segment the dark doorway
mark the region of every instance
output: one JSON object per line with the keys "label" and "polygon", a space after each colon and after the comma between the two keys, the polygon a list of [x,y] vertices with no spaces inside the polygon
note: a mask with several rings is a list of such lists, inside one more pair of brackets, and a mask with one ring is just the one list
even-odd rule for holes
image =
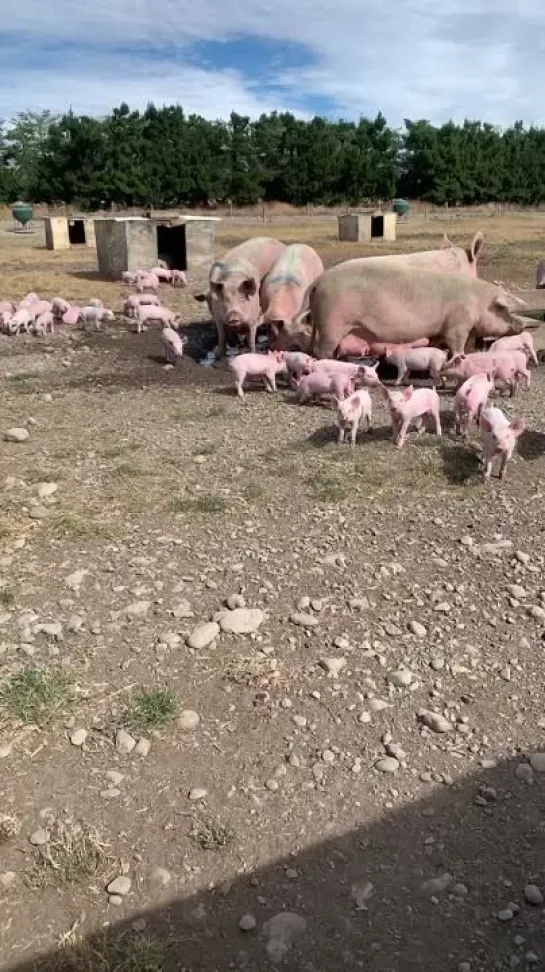
{"label": "dark doorway", "polygon": [[372,216],[371,223],[371,238],[383,237],[384,233],[384,217],[381,215]]}
{"label": "dark doorway", "polygon": [[157,225],[157,233],[158,257],[166,262],[169,269],[187,270],[186,241],[185,225],[181,225],[172,227],[163,225]]}
{"label": "dark doorway", "polygon": [[71,245],[85,245],[86,241],[85,224],[83,219],[68,220],[68,227],[69,241]]}

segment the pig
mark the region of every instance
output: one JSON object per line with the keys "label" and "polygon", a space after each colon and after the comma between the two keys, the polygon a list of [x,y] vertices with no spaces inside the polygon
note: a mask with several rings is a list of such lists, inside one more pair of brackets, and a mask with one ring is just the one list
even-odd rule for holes
{"label": "pig", "polygon": [[2,310],[4,311],[0,311],[0,330],[2,333],[9,334],[9,323],[13,315],[13,311]]}
{"label": "pig", "polygon": [[494,389],[494,383],[491,373],[477,373],[466,380],[457,390],[454,401],[455,434],[467,437],[469,430],[469,426],[472,421],[479,423],[481,413]]}
{"label": "pig", "polygon": [[391,352],[402,352],[409,349],[425,347],[429,346],[429,338],[421,338],[412,342],[400,344],[389,344],[382,342],[376,342],[370,345],[370,354],[377,357],[384,357]]}
{"label": "pig", "polygon": [[46,311],[35,318],[32,328],[33,332],[37,335],[46,335],[49,331],[52,335],[54,332],[54,315],[52,311]]}
{"label": "pig", "polygon": [[451,361],[446,363],[441,370],[442,379],[453,379],[459,383],[472,375],[482,372],[491,373],[495,379],[504,384],[508,384],[513,389],[520,378],[525,378],[526,387],[530,387],[530,373],[527,368],[526,361],[526,355],[520,351],[503,350],[495,353],[491,351],[454,356]]}
{"label": "pig", "polygon": [[266,354],[248,353],[239,354],[229,360],[229,365],[234,372],[236,392],[239,398],[244,399],[244,383],[247,377],[255,379],[259,378],[263,380],[267,391],[276,393],[276,374],[286,370],[285,352],[279,351],[273,351]]}
{"label": "pig", "polygon": [[545,289],[545,260],[543,260],[538,263],[536,270],[536,289]]}
{"label": "pig", "polygon": [[78,323],[82,309],[79,305],[72,305],[62,316],[62,323],[69,325],[75,325]]}
{"label": "pig", "polygon": [[439,410],[440,406],[439,397],[435,388],[421,388],[414,390],[413,385],[409,386],[402,391],[393,391],[382,385],[381,387],[389,409],[392,422],[394,443],[400,450],[403,446],[410,423],[414,421],[419,435],[424,432],[423,417],[427,415],[433,418],[437,436],[442,435]]}
{"label": "pig", "polygon": [[136,283],[138,278],[142,271],[123,271],[121,277],[123,283],[129,286],[134,286]]}
{"label": "pig", "polygon": [[470,354],[459,354],[455,355],[441,367],[441,378],[445,380],[453,379],[458,385],[466,379],[476,374],[483,373],[489,373],[493,375],[496,358],[496,356],[487,351],[485,352],[477,352]]}
{"label": "pig", "polygon": [[104,307],[104,304],[102,300],[98,298],[93,298],[89,300],[88,299],[86,307],[87,306],[100,307]]}
{"label": "pig", "polygon": [[301,310],[303,300],[308,288],[324,271],[323,262],[314,249],[306,244],[291,244],[285,248],[263,280],[260,299],[263,310],[262,322],[268,330],[272,347],[283,348],[285,343],[283,339],[286,322],[291,323]]}
{"label": "pig", "polygon": [[526,388],[529,389],[531,382],[531,375],[528,369],[526,354],[521,351],[512,351],[509,353],[501,354],[495,356],[495,363],[493,373],[495,383],[500,382],[503,387],[509,388],[511,398],[515,393],[520,379],[524,379]]}
{"label": "pig", "polygon": [[507,463],[511,458],[518,438],[525,429],[525,422],[523,418],[515,418],[511,422],[499,408],[493,406],[489,406],[481,412],[480,421],[480,427],[482,433],[484,478],[485,482],[490,479],[491,475],[493,459],[499,455],[500,459],[498,475],[499,479],[504,479]]}
{"label": "pig", "polygon": [[156,294],[131,294],[126,300],[124,306],[124,312],[127,317],[137,318],[138,308],[143,305],[148,305],[161,306],[161,300]]}
{"label": "pig", "polygon": [[288,374],[291,382],[298,381],[305,372],[305,369],[311,367],[313,359],[308,355],[302,352],[297,351],[293,352],[287,352],[285,357]]}
{"label": "pig", "polygon": [[354,379],[351,374],[339,372],[335,373],[320,370],[302,376],[296,383],[298,404],[305,404],[311,400],[315,401],[325,395],[332,397],[336,400],[341,400],[354,393]]}
{"label": "pig", "polygon": [[385,355],[387,363],[397,366],[398,374],[395,382],[396,386],[400,385],[411,371],[428,371],[434,383],[438,383],[440,379],[440,369],[446,363],[447,357],[446,352],[434,347],[406,349],[400,351],[390,351]]}
{"label": "pig", "polygon": [[0,300],[0,313],[7,312],[11,314],[15,313],[15,306],[13,302],[9,300]]}
{"label": "pig", "polygon": [[100,329],[101,325],[104,321],[115,321],[115,316],[113,312],[103,307],[99,307],[92,305],[86,305],[80,309],[78,320],[82,322],[85,328],[89,324],[94,324],[96,330]]}
{"label": "pig", "polygon": [[35,302],[34,302],[27,308],[31,317],[34,320],[41,315],[50,312],[52,309],[52,305],[49,301],[45,300],[40,300]]}
{"label": "pig", "polygon": [[529,331],[522,331],[519,335],[515,335],[498,339],[492,343],[488,349],[491,353],[507,350],[523,351],[533,362],[537,367],[538,359],[535,350],[532,336]]}
{"label": "pig", "polygon": [[343,338],[356,327],[367,342],[403,343],[424,337],[443,341],[452,355],[463,352],[471,332],[479,336],[519,334],[523,328],[511,311],[520,301],[491,284],[477,278],[415,267],[389,266],[385,258],[380,265],[364,259],[355,259],[332,267],[310,286],[309,305],[312,323],[311,353],[317,358],[331,358]]}
{"label": "pig", "polygon": [[40,300],[39,295],[33,292],[30,292],[19,302],[18,309],[25,309],[29,307],[34,303]]}
{"label": "pig", "polygon": [[160,266],[159,265],[152,268],[149,273],[153,274],[161,281],[170,283],[172,276],[172,272],[169,268]]}
{"label": "pig", "polygon": [[52,300],[51,305],[53,313],[55,317],[60,318],[70,309],[70,305],[67,301],[62,298],[57,297]]}
{"label": "pig", "polygon": [[249,240],[231,249],[220,259],[215,261],[210,270],[208,291],[193,295],[198,302],[206,302],[216,326],[218,340],[216,357],[220,358],[225,356],[226,330],[228,326],[247,332],[250,350],[255,352],[256,334],[264,306],[261,302],[261,292],[263,280],[286,248],[284,243],[272,238],[258,237]]}
{"label": "pig", "polygon": [[177,329],[181,322],[181,318],[173,311],[163,306],[146,304],[144,305],[139,305],[136,310],[135,318],[137,322],[137,333],[141,333],[144,324],[157,323],[168,325],[173,329]]}
{"label": "pig", "polygon": [[354,378],[356,386],[373,387],[378,388],[381,383],[377,373],[379,364],[377,361],[373,366],[361,365],[359,366]]}
{"label": "pig", "polygon": [[370,394],[363,388],[344,399],[336,399],[338,432],[338,444],[343,444],[346,431],[350,427],[351,437],[351,446],[355,447],[359,424],[362,419],[367,422],[367,429],[370,434],[372,430],[372,404]]}
{"label": "pig", "polygon": [[182,358],[184,347],[188,340],[186,336],[180,337],[177,331],[167,325],[162,329],[161,336],[161,340],[164,346],[167,363],[174,365],[178,358]]}
{"label": "pig", "polygon": [[33,319],[28,308],[20,308],[12,315],[7,324],[7,333],[14,335],[23,331],[28,333],[29,327]]}
{"label": "pig", "polygon": [[185,272],[178,269],[173,269],[171,272],[171,284],[174,286],[187,287],[187,278]]}
{"label": "pig", "polygon": [[157,291],[159,287],[159,278],[153,273],[140,273],[138,276],[134,284],[137,290],[142,293],[145,290]]}
{"label": "pig", "polygon": [[323,359],[317,360],[310,357],[310,363],[305,366],[305,373],[322,372],[346,374],[353,376],[357,374],[361,366],[355,363],[342,361],[335,359]]}

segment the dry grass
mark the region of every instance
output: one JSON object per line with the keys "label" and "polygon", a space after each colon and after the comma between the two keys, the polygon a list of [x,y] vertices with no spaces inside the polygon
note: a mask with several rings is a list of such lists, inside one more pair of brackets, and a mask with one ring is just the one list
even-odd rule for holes
{"label": "dry grass", "polygon": [[43,887],[51,884],[58,885],[73,884],[96,876],[105,863],[105,845],[100,841],[99,836],[95,831],[79,824],[64,823],[59,821],[53,826],[48,842],[40,847],[36,860],[31,879],[34,886]]}

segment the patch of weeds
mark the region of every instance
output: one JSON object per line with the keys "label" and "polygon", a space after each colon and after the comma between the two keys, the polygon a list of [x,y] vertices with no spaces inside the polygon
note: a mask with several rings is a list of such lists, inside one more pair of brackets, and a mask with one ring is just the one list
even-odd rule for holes
{"label": "patch of weeds", "polygon": [[8,380],[12,384],[24,384],[32,381],[39,377],[39,373],[27,372],[19,372],[19,373],[11,375]]}
{"label": "patch of weeds", "polygon": [[63,515],[50,518],[50,524],[56,537],[61,538],[67,538],[77,540],[85,540],[102,538],[105,539],[111,539],[111,535],[104,525],[95,520],[69,515]]}
{"label": "patch of weeds", "polygon": [[192,454],[195,456],[201,455],[205,456],[212,455],[217,451],[217,445],[210,443],[204,443],[201,447],[197,447],[194,449]]}
{"label": "patch of weeds", "polygon": [[207,414],[204,416],[206,420],[210,419],[222,417],[224,416],[226,411],[224,406],[218,406],[211,407]]}
{"label": "patch of weeds", "polygon": [[222,669],[224,676],[228,681],[241,685],[253,686],[260,683],[263,678],[270,676],[276,670],[277,662],[260,655],[256,655],[244,656],[236,655],[230,658],[223,657]]}
{"label": "patch of weeds", "polygon": [[[78,936],[71,930],[61,938],[55,959],[55,964],[52,970],[49,959],[43,967],[43,972],[163,972],[173,947],[171,942],[135,933],[125,934],[116,941],[111,941],[105,932],[101,937],[93,936],[92,940]],[[41,972],[42,966],[39,958],[36,965],[36,972]]]}
{"label": "patch of weeds", "polygon": [[175,498],[172,502],[171,507],[172,513],[195,513],[216,514],[225,512],[227,508],[227,502],[223,497],[211,494],[206,494],[191,498]]}
{"label": "patch of weeds", "polygon": [[308,484],[311,486],[317,499],[323,502],[330,503],[340,502],[346,498],[349,491],[346,483],[335,477],[325,471],[318,471],[311,479],[307,479]]}
{"label": "patch of weeds", "polygon": [[44,670],[29,668],[0,682],[0,709],[11,719],[27,724],[46,725],[56,717],[67,713],[72,707],[75,701],[75,690],[73,677],[70,673],[60,669]]}
{"label": "patch of weeds", "polygon": [[155,472],[137,463],[125,462],[115,467],[111,471],[111,475],[122,478],[136,478],[148,476],[153,476]]}
{"label": "patch of weeds", "polygon": [[230,844],[236,838],[232,828],[211,817],[206,817],[202,816],[195,820],[190,836],[204,851],[213,850],[218,850]]}
{"label": "patch of weeds", "polygon": [[15,603],[15,594],[13,589],[10,585],[0,586],[0,607],[7,608],[11,606]]}
{"label": "patch of weeds", "polygon": [[248,481],[242,489],[242,494],[243,498],[250,501],[253,500],[257,500],[261,498],[265,495],[265,488],[260,484],[253,481]]}
{"label": "patch of weeds", "polygon": [[112,972],[163,972],[168,958],[168,953],[172,947],[170,943],[159,940],[147,935],[134,934],[122,940],[114,951],[113,958],[114,959]]}
{"label": "patch of weeds", "polygon": [[0,845],[4,844],[18,836],[22,828],[21,821],[16,816],[5,814],[0,814]]}
{"label": "patch of weeds", "polygon": [[153,691],[143,691],[133,694],[125,711],[124,723],[133,729],[141,730],[167,726],[171,724],[179,708],[179,700],[176,694],[167,690],[155,690]]}
{"label": "patch of weeds", "polygon": [[103,864],[105,855],[105,845],[101,843],[97,833],[80,825],[73,825],[57,822],[50,834],[50,839],[40,847],[33,875],[35,884],[41,886],[49,884],[61,885],[76,883],[86,878],[92,877],[98,873]]}

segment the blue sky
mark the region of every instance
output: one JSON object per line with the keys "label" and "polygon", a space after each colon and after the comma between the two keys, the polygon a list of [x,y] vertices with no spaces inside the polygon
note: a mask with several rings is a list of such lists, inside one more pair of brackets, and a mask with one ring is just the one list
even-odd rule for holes
{"label": "blue sky", "polygon": [[428,118],[433,122],[470,117],[505,125],[521,117],[527,123],[545,124],[542,86],[545,39],[545,5],[537,0],[387,0],[340,0],[326,4],[321,0],[103,0],[11,0],[3,18],[10,31],[0,32],[0,117],[7,118],[24,109],[68,110],[100,115],[124,101],[136,109],[147,104],[181,103],[187,111],[213,118],[226,118],[232,110],[255,117],[262,112],[289,110],[303,118],[315,114],[351,118],[383,112],[390,123],[399,127],[405,118]]}

